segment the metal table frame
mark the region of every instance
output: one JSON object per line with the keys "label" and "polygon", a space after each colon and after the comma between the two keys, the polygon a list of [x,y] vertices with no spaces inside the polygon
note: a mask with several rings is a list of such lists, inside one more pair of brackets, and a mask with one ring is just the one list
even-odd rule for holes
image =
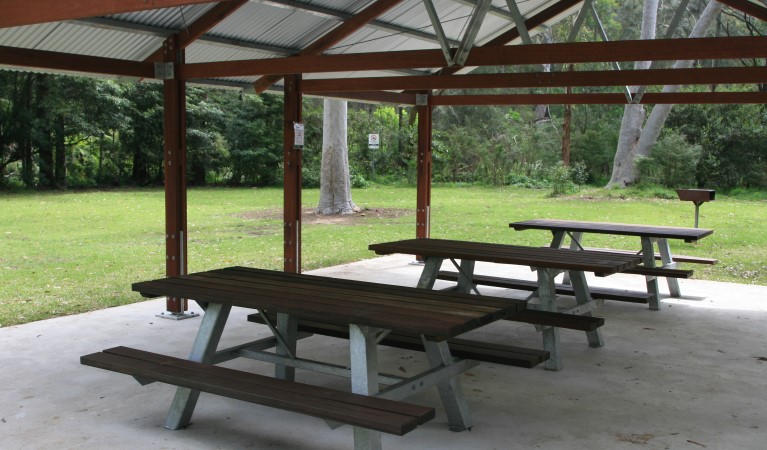
{"label": "metal table frame", "polygon": [[[239,357],[243,357],[275,363],[275,376],[284,379],[292,379],[297,368],[350,377],[352,392],[365,395],[373,395],[394,400],[401,400],[431,386],[437,386],[445,409],[451,430],[460,431],[472,427],[471,416],[459,380],[458,375],[479,364],[475,361],[452,358],[446,341],[434,341],[422,338],[431,369],[407,378],[379,373],[376,344],[387,331],[378,328],[349,324],[350,368],[317,361],[298,358],[296,354],[297,341],[310,335],[296,333],[296,317],[278,313],[278,325],[271,326],[274,336],[220,350],[217,349],[232,306],[208,302],[189,357],[190,360],[210,364],[216,364]],[[178,388],[166,418],[165,427],[171,429],[182,429],[189,424],[199,396],[199,391],[186,388]],[[381,433],[354,426],[355,449],[381,449]],[[391,385],[379,392],[379,383]],[[276,352],[265,352],[270,348],[275,348]]]}

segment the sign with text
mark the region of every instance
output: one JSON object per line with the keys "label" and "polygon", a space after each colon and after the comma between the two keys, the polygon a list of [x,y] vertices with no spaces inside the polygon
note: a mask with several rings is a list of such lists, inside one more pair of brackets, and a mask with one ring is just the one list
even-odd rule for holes
{"label": "sign with text", "polygon": [[304,147],[304,125],[300,123],[294,122],[294,148],[299,148],[299,149]]}
{"label": "sign with text", "polygon": [[379,134],[370,134],[368,135],[369,141],[369,148],[372,149],[378,149],[380,144],[380,141]]}

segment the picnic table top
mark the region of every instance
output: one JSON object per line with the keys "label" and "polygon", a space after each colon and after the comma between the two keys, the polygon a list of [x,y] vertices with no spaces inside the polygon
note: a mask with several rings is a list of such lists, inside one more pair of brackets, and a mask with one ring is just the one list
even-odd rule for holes
{"label": "picnic table top", "polygon": [[713,234],[714,231],[710,229],[632,224],[603,222],[577,221],[571,220],[537,219],[509,223],[510,227],[518,231],[532,229],[559,231],[583,232],[660,238],[673,239],[681,239],[687,242],[693,242]]}
{"label": "picnic table top", "polygon": [[458,335],[526,309],[526,302],[435,291],[430,292],[415,288],[242,267],[230,267],[185,275],[135,283],[131,288],[147,297],[168,296],[256,309],[272,313],[286,313],[300,318],[344,325],[352,324],[376,327],[397,332],[422,334],[434,340],[441,340]]}
{"label": "picnic table top", "polygon": [[394,253],[411,254],[429,257],[451,258],[548,268],[592,272],[600,276],[608,275],[632,268],[641,262],[641,256],[598,251],[583,251],[575,252],[570,250],[545,247],[535,247],[429,238],[431,239],[411,239],[370,245],[369,249],[379,254],[390,254]]}

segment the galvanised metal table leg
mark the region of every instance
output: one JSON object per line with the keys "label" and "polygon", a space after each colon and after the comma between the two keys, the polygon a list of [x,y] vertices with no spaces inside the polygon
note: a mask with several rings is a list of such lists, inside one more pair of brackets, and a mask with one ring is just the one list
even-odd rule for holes
{"label": "galvanised metal table leg", "polygon": [[[657,242],[658,249],[661,256],[662,267],[667,268],[676,268],[677,264],[673,260],[669,244],[667,238],[659,238]],[[671,297],[677,298],[681,297],[681,293],[677,279],[672,277],[666,277]]]}
{"label": "galvanised metal table leg", "polygon": [[442,265],[444,259],[437,257],[427,257],[425,261],[422,273],[417,284],[417,288],[432,289],[437,279],[437,275]]}
{"label": "galvanised metal table leg", "polygon": [[[540,309],[546,311],[556,311],[556,301],[555,278],[558,272],[557,270],[545,268],[537,268],[538,286],[538,293],[540,301]],[[550,353],[550,357],[544,364],[546,370],[555,370],[557,371],[562,369],[562,358],[559,350],[560,346],[559,328],[550,326],[543,328],[542,332],[544,349]]]}
{"label": "galvanised metal table leg", "polygon": [[[297,345],[297,319],[291,315],[280,313],[277,316],[277,330],[283,339],[277,343],[276,350],[277,355],[286,355],[292,357],[296,355]],[[275,364],[275,378],[293,381],[295,378],[295,368],[285,365]]]}
{"label": "galvanised metal table leg", "polygon": [[[351,364],[351,388],[353,393],[365,395],[376,395],[379,391],[376,339],[379,329],[367,326],[360,326],[351,323],[349,339]],[[354,450],[380,450],[382,446],[380,432],[354,426]]]}
{"label": "galvanised metal table leg", "polygon": [[[569,276],[572,284],[577,304],[580,305],[584,305],[593,302],[586,280],[584,272],[580,271],[568,271]],[[595,329],[597,330],[586,332],[588,342],[590,347],[595,348],[604,347],[604,342],[600,328]],[[581,314],[585,316],[593,316],[591,311]]]}
{"label": "galvanised metal table leg", "polygon": [[475,261],[469,260],[461,260],[458,278],[457,287],[457,292],[464,293],[470,293],[474,287],[473,281],[472,281],[475,265]]}
{"label": "galvanised metal table leg", "polygon": [[[210,303],[204,314],[188,360],[205,363],[210,363],[218,345],[232,306]],[[166,417],[165,427],[174,430],[184,428],[189,424],[201,391],[178,387],[169,411]]]}
{"label": "galvanised metal table leg", "polygon": [[[652,310],[659,310],[660,308],[659,288],[658,284],[657,277],[648,275],[646,278],[647,292],[651,294],[652,296],[649,303],[649,308]],[[646,237],[642,237],[641,240],[643,256],[643,263],[645,267],[651,268],[655,267],[654,248],[652,238]]]}
{"label": "galvanised metal table leg", "polygon": [[[472,423],[468,406],[464,396],[460,381],[457,376],[439,382],[437,385],[449,423],[449,427],[451,431],[462,431],[471,428]],[[447,366],[453,363],[453,357],[451,356],[447,341],[439,341],[441,342],[430,341],[422,337],[422,341],[424,345],[426,353],[432,368]]]}

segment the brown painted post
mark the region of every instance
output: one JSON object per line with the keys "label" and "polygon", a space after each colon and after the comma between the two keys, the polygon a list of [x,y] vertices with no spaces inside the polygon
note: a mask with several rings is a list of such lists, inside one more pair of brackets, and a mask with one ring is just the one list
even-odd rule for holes
{"label": "brown painted post", "polygon": [[[166,276],[183,275],[187,273],[187,208],[185,167],[186,163],[186,102],[185,81],[177,79],[164,80],[164,150],[166,241]],[[163,45],[163,62],[183,63],[183,50],[178,50],[175,38],[171,36]],[[186,299],[170,298],[166,299],[166,308],[169,313],[181,314],[188,308]]]}
{"label": "brown painted post", "polygon": [[417,162],[417,200],[416,223],[416,238],[430,238],[430,214],[431,192],[432,170],[432,106],[430,105],[431,95],[427,94],[428,100],[425,105],[417,105],[418,117],[418,139]]}
{"label": "brown painted post", "polygon": [[302,149],[294,147],[294,123],[302,123],[302,106],[301,79],[299,75],[285,77],[284,98],[284,272],[301,273],[301,191]]}

